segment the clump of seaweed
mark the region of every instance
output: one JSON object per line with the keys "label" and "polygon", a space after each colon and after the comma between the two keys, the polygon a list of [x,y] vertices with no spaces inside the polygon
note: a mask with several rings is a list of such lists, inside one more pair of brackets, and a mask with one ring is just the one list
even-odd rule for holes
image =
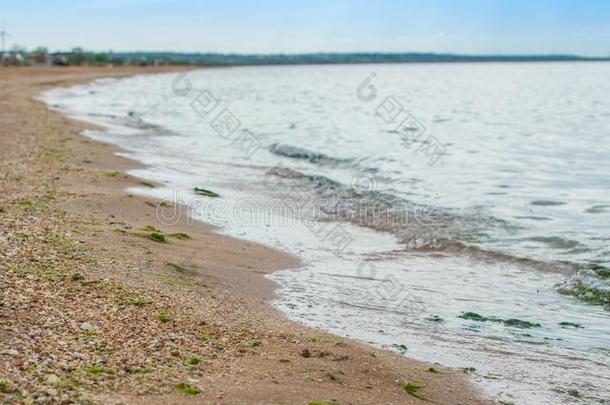
{"label": "clump of seaweed", "polygon": [[575,398],[582,398],[582,394],[577,390],[572,388],[557,388],[553,390],[555,391]]}
{"label": "clump of seaweed", "polygon": [[162,232],[157,231],[153,231],[151,232],[137,232],[131,233],[134,235],[140,237],[147,238],[156,242],[161,243],[168,243],[168,241],[166,237]]}
{"label": "clump of seaweed", "polygon": [[567,394],[573,397],[580,398],[581,396],[580,392],[578,390],[574,389],[568,389],[567,392]]}
{"label": "clump of seaweed", "polygon": [[605,279],[610,279],[610,269],[602,266],[600,265],[592,265],[590,269],[599,277]]}
{"label": "clump of seaweed", "polygon": [[577,282],[567,287],[559,288],[560,293],[574,297],[589,304],[600,305],[604,306],[608,310],[610,310],[610,290],[600,288],[593,286],[585,286],[582,282]]}
{"label": "clump of seaweed", "polygon": [[173,237],[180,240],[188,240],[193,238],[189,235],[189,234],[181,232],[177,232],[179,233],[175,233],[168,235],[171,237]]}
{"label": "clump of seaweed", "polygon": [[583,328],[582,324],[570,322],[563,321],[565,322],[560,322],[559,325],[564,328]]}
{"label": "clump of seaweed", "polygon": [[498,317],[492,316],[491,317],[483,316],[475,312],[464,312],[457,317],[459,318],[481,322],[491,322],[502,323],[506,326],[526,329],[529,328],[534,328],[541,327],[541,324],[523,320],[513,318],[507,319],[503,319]]}
{"label": "clump of seaweed", "polygon": [[184,382],[177,385],[177,388],[180,393],[187,396],[192,396],[197,395],[201,392],[198,388]]}
{"label": "clump of seaweed", "polygon": [[577,298],[589,303],[603,305],[607,307],[610,306],[610,291],[604,290],[594,287],[581,287],[583,288],[574,289],[571,294]]}
{"label": "clump of seaweed", "polygon": [[526,321],[512,318],[507,320],[502,320],[503,324],[507,326],[521,328],[534,328],[541,327],[541,324],[528,321]]}
{"label": "clump of seaweed", "polygon": [[393,344],[392,346],[396,348],[399,351],[404,354],[405,353],[408,351],[408,347],[406,345],[402,344]]}
{"label": "clump of seaweed", "polygon": [[166,323],[172,320],[173,317],[171,311],[167,309],[162,309],[164,310],[159,311],[156,316],[155,318],[159,321],[165,323]]}
{"label": "clump of seaweed", "polygon": [[161,243],[167,243],[167,239],[166,239],[165,235],[159,232],[152,232],[148,234],[148,237],[152,240]]}
{"label": "clump of seaweed", "polygon": [[132,295],[127,296],[123,302],[123,304],[128,306],[143,307],[150,303],[149,301],[144,298],[134,294],[130,294]]}
{"label": "clump of seaweed", "polygon": [[578,272],[567,279],[565,282],[558,286],[558,291],[562,294],[574,297],[589,304],[604,306],[606,310],[610,310],[610,269],[599,265],[592,265],[586,269]]}
{"label": "clump of seaweed", "polygon": [[27,198],[21,198],[14,200],[12,203],[22,208],[34,208],[36,207],[36,203],[32,200]]}
{"label": "clump of seaweed", "polygon": [[208,190],[204,188],[199,187],[195,187],[194,190],[194,191],[196,194],[208,197],[217,198],[215,197],[220,197],[220,195],[210,190]]}
{"label": "clump of seaweed", "polygon": [[94,367],[90,367],[85,371],[91,375],[96,376],[102,374],[110,373],[112,371],[111,370],[105,367],[99,366],[92,366]]}
{"label": "clump of seaweed", "polygon": [[471,320],[477,321],[481,321],[483,322],[488,320],[488,318],[484,317],[479,314],[475,312],[463,312],[458,318],[466,319]]}
{"label": "clump of seaweed", "polygon": [[415,381],[410,381],[412,382],[407,382],[403,385],[403,389],[410,395],[416,398],[423,400],[425,400],[425,396],[424,398],[419,392],[421,388],[421,384],[419,382]]}
{"label": "clump of seaweed", "polygon": [[11,384],[7,381],[3,380],[0,380],[0,393],[9,394],[13,393],[15,390]]}

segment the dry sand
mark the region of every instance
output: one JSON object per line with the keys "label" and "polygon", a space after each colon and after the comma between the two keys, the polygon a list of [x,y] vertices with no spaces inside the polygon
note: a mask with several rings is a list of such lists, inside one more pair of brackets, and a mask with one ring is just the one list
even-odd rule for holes
{"label": "dry sand", "polygon": [[[156,219],[157,201],[130,195],[124,189],[142,184],[123,172],[137,164],[116,156],[117,148],[81,137],[82,125],[51,111],[33,97],[50,88],[108,76],[168,71],[176,68],[71,68],[0,68],[0,401],[9,403],[89,401],[103,403],[223,403],[306,404],[310,403],[381,404],[425,403],[462,404],[483,403],[463,372],[426,364],[290,322],[269,306],[275,286],[262,275],[277,269],[299,266],[298,259],[266,247],[220,235],[207,224],[187,224],[184,217],[175,227],[162,226]],[[168,239],[166,244],[148,238],[154,227]],[[405,382],[417,382],[421,388],[412,396],[404,389]],[[169,235],[181,232],[188,234],[191,240]]]}

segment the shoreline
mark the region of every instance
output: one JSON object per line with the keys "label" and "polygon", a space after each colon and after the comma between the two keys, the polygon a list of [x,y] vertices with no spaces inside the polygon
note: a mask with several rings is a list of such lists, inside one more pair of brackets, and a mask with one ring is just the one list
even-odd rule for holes
{"label": "shoreline", "polygon": [[[5,196],[1,205],[2,246],[15,255],[2,258],[6,301],[1,313],[11,328],[2,328],[2,368],[0,375],[16,391],[1,394],[17,400],[40,397],[140,403],[179,402],[263,403],[327,401],[342,403],[422,403],[421,399],[406,393],[403,384],[417,381],[422,387],[417,393],[436,403],[484,403],[461,371],[444,369],[421,362],[303,326],[288,320],[269,304],[276,286],[262,274],[297,265],[297,259],[272,249],[216,233],[213,226],[202,223],[187,224],[183,216],[177,226],[165,227],[155,220],[156,200],[129,195],[125,189],[142,184],[140,180],[123,172],[140,164],[115,155],[119,148],[85,138],[80,131],[91,127],[64,117],[33,97],[50,88],[106,77],[185,70],[181,68],[86,68],[0,68],[1,109],[10,108],[7,118],[1,120],[3,169],[8,173],[2,181]],[[59,320],[48,297],[55,295],[63,314],[73,312],[74,324],[65,319],[54,340],[62,339],[66,345],[46,347],[44,367],[31,364],[31,357],[42,363],[32,344],[41,344],[50,326]],[[49,252],[45,252],[33,265],[29,257],[49,241],[58,263],[39,271]],[[37,315],[24,326],[18,316],[26,310]],[[14,331],[31,334],[29,328],[35,330],[33,341],[25,342]],[[163,232],[168,244],[150,239],[151,232]],[[28,296],[30,290],[43,293],[44,300]],[[105,349],[100,352],[88,349],[90,341]],[[190,239],[171,237],[179,232],[188,234]],[[19,133],[18,142],[5,135]],[[82,356],[66,355],[75,352],[74,345]],[[84,302],[80,295],[95,299]],[[30,302],[25,310],[18,306]],[[135,369],[151,372],[131,372]]]}

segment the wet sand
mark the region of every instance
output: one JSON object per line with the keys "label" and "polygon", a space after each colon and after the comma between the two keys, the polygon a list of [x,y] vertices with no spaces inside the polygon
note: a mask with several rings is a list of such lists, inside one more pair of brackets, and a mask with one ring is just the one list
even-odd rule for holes
{"label": "wet sand", "polygon": [[[423,363],[296,324],[276,312],[269,304],[276,286],[264,277],[267,272],[299,266],[299,259],[263,246],[217,234],[212,226],[201,223],[189,224],[184,214],[175,226],[164,226],[156,219],[157,201],[128,194],[125,189],[143,184],[123,172],[138,165],[116,155],[118,148],[90,140],[80,135],[85,126],[53,112],[33,97],[53,87],[69,85],[103,77],[181,70],[177,67],[141,68],[0,68],[0,290],[3,298],[0,307],[0,400],[25,402],[41,399],[53,402],[83,400],[105,403],[309,403],[313,401],[335,401],[341,404],[374,403],[422,403],[422,397],[433,403],[454,404],[483,403],[463,372]],[[412,396],[403,387],[408,381],[421,386]],[[166,243],[149,238],[154,231],[165,236]],[[190,240],[170,235],[186,233]]]}

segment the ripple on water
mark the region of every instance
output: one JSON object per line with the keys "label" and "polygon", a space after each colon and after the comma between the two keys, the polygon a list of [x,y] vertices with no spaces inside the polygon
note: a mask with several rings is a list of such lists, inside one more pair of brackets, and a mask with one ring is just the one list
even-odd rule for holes
{"label": "ripple on water", "polygon": [[587,213],[593,214],[606,213],[610,213],[610,205],[597,205],[589,208],[584,211]]}
{"label": "ripple on water", "polygon": [[535,200],[530,202],[531,205],[540,206],[557,206],[564,205],[567,203],[565,202],[556,201],[550,200]]}

